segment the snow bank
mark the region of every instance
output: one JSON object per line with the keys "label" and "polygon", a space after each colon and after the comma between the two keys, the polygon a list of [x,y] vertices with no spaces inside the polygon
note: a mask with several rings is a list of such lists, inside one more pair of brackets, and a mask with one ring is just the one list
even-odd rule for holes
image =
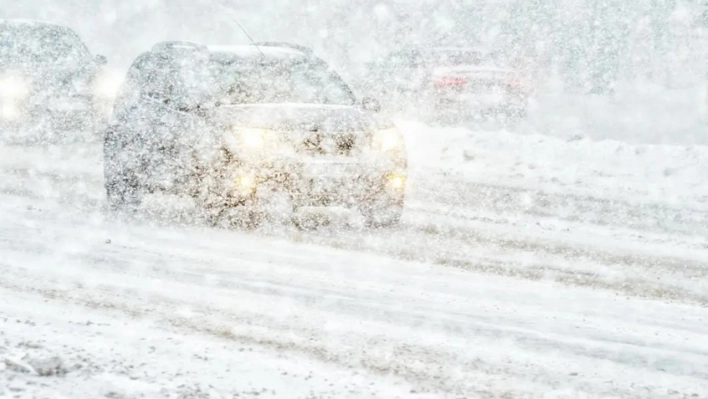
{"label": "snow bank", "polygon": [[527,135],[503,131],[477,131],[461,128],[431,128],[415,122],[399,122],[408,140],[412,167],[418,169],[442,169],[449,177],[488,184],[520,187],[551,192],[641,203],[658,203],[704,210],[708,209],[708,146],[692,145],[658,145],[632,144],[611,140],[592,141],[586,137],[559,138],[536,134]]}

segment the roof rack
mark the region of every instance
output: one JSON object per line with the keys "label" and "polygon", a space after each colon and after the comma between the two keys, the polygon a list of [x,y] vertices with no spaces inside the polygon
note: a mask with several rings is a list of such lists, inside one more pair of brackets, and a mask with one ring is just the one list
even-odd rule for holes
{"label": "roof rack", "polygon": [[192,49],[199,52],[207,54],[209,53],[207,46],[195,42],[185,41],[163,41],[155,44],[151,49],[152,52],[156,52],[167,51],[175,49]]}
{"label": "roof rack", "polygon": [[308,55],[313,54],[313,50],[309,47],[294,43],[289,42],[267,41],[262,42],[254,42],[254,45],[258,46],[269,47],[283,47],[298,50]]}

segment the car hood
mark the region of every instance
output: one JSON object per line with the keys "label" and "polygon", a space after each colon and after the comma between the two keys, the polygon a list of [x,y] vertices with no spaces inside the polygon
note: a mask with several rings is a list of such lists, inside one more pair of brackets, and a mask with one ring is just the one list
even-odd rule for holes
{"label": "car hood", "polygon": [[278,130],[295,131],[351,132],[371,129],[377,123],[378,117],[355,106],[287,103],[281,104],[264,104],[230,105],[221,106],[215,111],[218,124],[228,127],[238,126]]}
{"label": "car hood", "polygon": [[35,90],[44,90],[64,87],[68,85],[80,91],[85,85],[89,84],[91,80],[98,71],[98,68],[91,64],[63,63],[53,63],[49,64],[43,63],[18,63],[4,62],[0,59],[0,78],[11,75],[21,78],[27,84]]}

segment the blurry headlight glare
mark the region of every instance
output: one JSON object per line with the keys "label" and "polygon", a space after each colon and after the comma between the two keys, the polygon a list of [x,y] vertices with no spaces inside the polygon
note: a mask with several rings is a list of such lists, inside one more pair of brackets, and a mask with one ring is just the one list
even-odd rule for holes
{"label": "blurry headlight glare", "polygon": [[372,145],[373,149],[383,152],[385,152],[399,148],[403,148],[403,139],[401,133],[396,127],[377,131],[374,135],[372,141]]}
{"label": "blurry headlight glare", "polygon": [[250,189],[254,187],[255,185],[255,179],[253,176],[249,175],[242,175],[238,177],[238,183],[239,187],[246,189]]}
{"label": "blurry headlight glare", "polygon": [[268,142],[266,135],[266,131],[261,129],[243,128],[237,128],[236,130],[240,140],[240,144],[248,150],[260,150],[264,149],[268,145],[273,144]]}
{"label": "blurry headlight glare", "polygon": [[400,189],[404,188],[405,182],[405,177],[401,175],[396,174],[392,174],[387,177],[390,186],[396,189]]}
{"label": "blurry headlight glare", "polygon": [[104,71],[96,78],[94,89],[96,95],[105,98],[112,98],[116,96],[119,90],[122,83],[122,77],[118,74],[114,72]]}
{"label": "blurry headlight glare", "polygon": [[0,77],[0,96],[2,97],[16,99],[21,99],[27,96],[28,92],[29,92],[27,83],[21,75],[17,74],[8,74]]}

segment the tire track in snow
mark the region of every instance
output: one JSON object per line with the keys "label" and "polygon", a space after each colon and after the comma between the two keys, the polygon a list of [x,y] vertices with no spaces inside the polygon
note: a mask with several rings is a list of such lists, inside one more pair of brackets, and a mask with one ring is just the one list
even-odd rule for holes
{"label": "tire track in snow", "polygon": [[[427,313],[415,314],[423,310],[415,304],[412,312],[390,304],[388,299],[365,299],[370,290],[360,290],[364,297],[350,297],[337,301],[320,299],[331,294],[311,290],[330,282],[307,284],[308,298],[276,286],[264,287],[260,280],[244,281],[240,270],[221,269],[223,284],[212,284],[188,275],[168,259],[162,267],[136,274],[134,269],[113,266],[115,256],[92,253],[86,258],[80,256],[62,260],[62,269],[49,272],[3,264],[5,278],[0,283],[6,288],[41,295],[52,300],[66,301],[94,308],[121,311],[133,317],[151,317],[168,326],[245,343],[262,345],[286,352],[297,352],[325,361],[385,374],[393,374],[422,385],[421,389],[441,390],[461,394],[475,393],[487,397],[527,397],[518,392],[501,388],[508,386],[528,386],[529,380],[548,388],[568,376],[558,370],[546,370],[547,375],[537,370],[533,376],[528,375],[523,365],[500,363],[456,351],[458,341],[471,336],[488,341],[515,342],[543,353],[552,349],[580,359],[617,363],[631,369],[648,367],[662,357],[673,356],[698,356],[697,362],[708,359],[708,350],[704,353],[689,348],[653,347],[652,362],[643,363],[645,354],[631,357],[633,343],[614,343],[615,348],[589,350],[586,337],[563,333],[551,337],[527,328],[511,325],[492,319],[485,321],[431,308]],[[268,305],[253,306],[268,301],[265,296],[280,302],[289,297],[304,307],[292,313],[316,312],[305,317],[314,319],[309,323],[299,317],[273,317]],[[396,341],[418,328],[437,330],[443,334],[447,350],[437,346],[441,341],[408,343]],[[612,394],[635,398],[636,388],[576,386],[577,392]],[[336,313],[340,329],[330,327],[318,332],[319,321],[333,318]],[[392,323],[404,330],[396,334],[389,330],[383,337],[375,325]],[[478,384],[469,381],[482,378],[489,385],[487,389],[478,389]],[[197,252],[193,258],[182,260],[189,268],[200,256]],[[158,257],[166,255],[157,245],[150,255]],[[680,369],[664,371],[685,379]],[[142,258],[145,253],[131,251],[131,259]],[[32,262],[33,254],[26,264],[41,264],[41,256]],[[351,328],[359,323],[365,322],[365,328]],[[690,377],[700,379],[708,376],[697,374]],[[471,347],[459,342],[459,348]]]}
{"label": "tire track in snow", "polygon": [[[513,212],[526,212],[518,209],[518,198],[523,197],[523,190],[502,187],[486,188],[475,183],[463,184],[441,180],[435,183],[441,186],[441,190],[431,190],[431,181],[415,186],[401,228],[371,232],[348,229],[335,230],[326,229],[310,232],[298,232],[291,228],[276,230],[263,229],[256,234],[339,248],[377,253],[400,259],[414,260],[418,259],[435,264],[494,274],[537,280],[546,279],[572,285],[594,287],[613,290],[628,295],[691,301],[708,306],[707,286],[699,282],[708,280],[708,260],[697,242],[690,243],[695,257],[633,253],[622,250],[613,251],[576,244],[570,244],[558,239],[540,239],[520,236],[514,232],[490,233],[487,220],[480,221],[474,210],[470,214],[436,210],[443,204],[465,204],[471,209],[478,205],[500,204],[491,216],[494,224],[514,228],[508,216],[517,217]],[[50,198],[76,209],[91,212],[104,207],[101,174],[82,172],[77,174],[73,166],[69,172],[38,171],[14,166],[5,168],[2,173],[5,177],[0,184],[0,192],[38,199]],[[168,218],[155,214],[149,215],[159,223],[170,223],[183,216],[179,212],[167,212]],[[453,186],[463,187],[457,193],[447,189]],[[424,202],[434,199],[431,193],[437,193],[439,202]],[[510,201],[509,192],[517,192]],[[473,196],[461,193],[477,192]]]}

